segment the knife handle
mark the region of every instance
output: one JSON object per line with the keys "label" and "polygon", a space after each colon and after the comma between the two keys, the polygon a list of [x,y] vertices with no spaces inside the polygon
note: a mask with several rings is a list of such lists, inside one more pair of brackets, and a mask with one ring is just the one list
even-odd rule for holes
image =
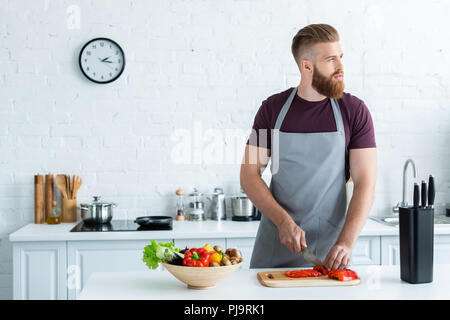
{"label": "knife handle", "polygon": [[424,208],[426,207],[427,203],[427,185],[425,181],[423,180],[422,179],[421,188],[421,207]]}
{"label": "knife handle", "polygon": [[435,197],[435,185],[434,178],[431,174],[429,177],[428,190],[428,206],[431,208],[433,208]]}
{"label": "knife handle", "polygon": [[419,192],[419,187],[417,183],[414,183],[414,196],[413,198],[414,208],[418,208],[419,206],[419,197],[420,199]]}

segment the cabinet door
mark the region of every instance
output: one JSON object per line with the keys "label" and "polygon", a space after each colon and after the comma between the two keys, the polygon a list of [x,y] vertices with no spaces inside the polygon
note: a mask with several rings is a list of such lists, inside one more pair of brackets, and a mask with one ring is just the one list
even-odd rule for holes
{"label": "cabinet door", "polygon": [[54,299],[62,300],[67,299],[66,280],[66,241],[56,242],[31,242],[13,243],[13,291],[14,299],[39,300],[45,300]]}
{"label": "cabinet door", "polygon": [[[391,265],[400,265],[400,255],[399,236],[382,236],[382,264]],[[433,258],[434,264],[450,264],[450,235],[435,235],[434,240],[434,247]]]}
{"label": "cabinet door", "polygon": [[244,260],[243,264],[241,268],[245,269],[249,269],[250,267],[250,262],[252,254],[255,241],[255,238],[227,238],[226,241],[226,247],[229,248],[236,248],[241,251],[242,254],[244,258]]}
{"label": "cabinet door", "polygon": [[397,236],[382,236],[381,239],[381,249],[382,253],[381,260],[382,258],[381,264],[384,265],[399,265],[400,263],[400,254],[399,237]]}
{"label": "cabinet door", "polygon": [[360,236],[356,242],[352,251],[351,261],[351,265],[367,265],[380,264],[381,256],[380,258],[381,242],[380,237],[376,236]]}
{"label": "cabinet door", "polygon": [[[119,241],[68,241],[68,280],[67,282],[69,299],[76,299],[93,272],[128,272],[130,271],[157,272],[148,268],[142,260],[143,254],[143,248],[150,242],[146,240],[123,240]],[[158,239],[157,241],[165,242],[172,241],[172,239]]]}

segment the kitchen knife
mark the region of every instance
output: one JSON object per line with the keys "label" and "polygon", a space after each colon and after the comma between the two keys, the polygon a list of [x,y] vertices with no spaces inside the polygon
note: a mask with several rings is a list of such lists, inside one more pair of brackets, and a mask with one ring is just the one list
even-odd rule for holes
{"label": "kitchen knife", "polygon": [[414,196],[413,198],[414,208],[418,208],[419,206],[419,197],[420,199],[419,192],[419,187],[417,183],[414,183]]}
{"label": "kitchen knife", "polygon": [[314,265],[318,265],[323,266],[323,264],[320,259],[319,259],[311,252],[309,252],[305,247],[303,253],[305,259],[310,262]]}
{"label": "kitchen knife", "polygon": [[429,208],[433,208],[435,197],[435,187],[434,178],[431,174],[429,177],[428,190],[428,206]]}
{"label": "kitchen knife", "polygon": [[427,204],[427,185],[425,181],[423,180],[422,179],[421,188],[421,206],[422,208],[426,208]]}

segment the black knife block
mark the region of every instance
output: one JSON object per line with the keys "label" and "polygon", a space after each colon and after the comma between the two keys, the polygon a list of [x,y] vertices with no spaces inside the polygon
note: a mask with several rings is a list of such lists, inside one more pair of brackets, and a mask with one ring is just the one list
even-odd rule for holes
{"label": "black knife block", "polygon": [[433,261],[434,239],[434,209],[430,208],[399,207],[399,226],[400,248],[400,262],[401,280],[414,284],[425,283],[429,283],[433,281]]}

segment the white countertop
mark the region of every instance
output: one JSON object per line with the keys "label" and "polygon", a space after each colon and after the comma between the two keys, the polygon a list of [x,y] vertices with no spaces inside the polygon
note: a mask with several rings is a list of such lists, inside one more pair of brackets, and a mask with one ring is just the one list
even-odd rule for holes
{"label": "white countertop", "polygon": [[[191,239],[200,238],[220,238],[255,237],[259,226],[259,221],[245,222],[238,222],[229,220],[217,222],[219,221],[206,220],[201,222],[191,221],[173,221],[173,230],[167,231],[134,231],[112,232],[69,232],[78,223],[63,223],[58,225],[36,224],[29,224],[10,234],[9,238],[11,242],[30,241],[68,241],[99,240],[127,240],[170,239],[178,239],[187,238]],[[396,227],[385,225],[372,220],[368,219],[360,235],[361,236],[377,236],[398,235],[399,229]],[[435,234],[450,234],[450,224],[443,224],[441,225],[435,225]]]}
{"label": "white countertop", "polygon": [[261,285],[257,279],[257,272],[269,269],[242,269],[238,270],[212,288],[205,290],[188,289],[186,285],[175,278],[166,270],[162,271],[150,270],[146,272],[115,272],[93,273],[80,294],[79,299],[88,300],[142,299],[149,300],[218,300],[326,300],[339,298],[351,300],[380,299],[394,300],[401,299],[450,299],[450,276],[449,271],[450,265],[434,265],[434,282],[425,284],[411,284],[400,280],[400,266],[375,266],[352,266],[363,282],[358,286],[321,287],[270,288]]}

